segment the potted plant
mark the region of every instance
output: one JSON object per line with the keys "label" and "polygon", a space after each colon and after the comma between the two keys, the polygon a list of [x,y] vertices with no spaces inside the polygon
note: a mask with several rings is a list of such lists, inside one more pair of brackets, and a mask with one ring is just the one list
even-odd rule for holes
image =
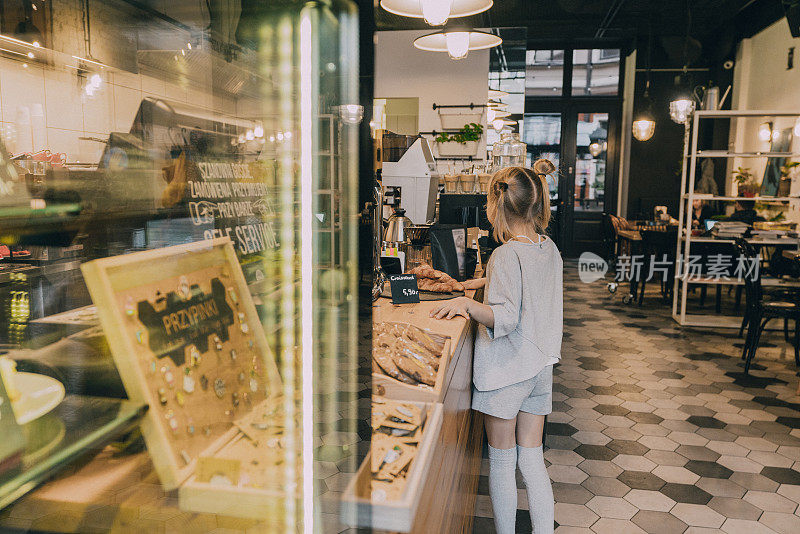
{"label": "potted plant", "polygon": [[778,196],[785,197],[790,196],[792,183],[797,174],[800,162],[796,161],[788,161],[781,168],[781,178],[778,191]]}
{"label": "potted plant", "polygon": [[733,178],[737,185],[738,196],[751,198],[757,196],[759,185],[755,180],[755,178],[749,168],[738,167],[734,172]]}
{"label": "potted plant", "polygon": [[483,130],[483,125],[476,123],[470,123],[463,126],[460,130],[453,132],[441,132],[435,139],[437,146],[437,151],[440,156],[468,156],[477,154],[478,148],[478,144],[482,136]]}

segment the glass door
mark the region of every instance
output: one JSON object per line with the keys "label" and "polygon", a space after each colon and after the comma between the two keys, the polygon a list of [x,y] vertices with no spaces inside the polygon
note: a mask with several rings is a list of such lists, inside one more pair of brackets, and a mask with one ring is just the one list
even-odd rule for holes
{"label": "glass door", "polygon": [[616,201],[615,146],[616,140],[614,135],[616,115],[610,106],[600,104],[571,106],[566,118],[566,133],[562,147],[561,192],[565,200],[561,214],[562,250],[571,255],[578,255],[585,251],[601,252],[602,234],[602,214],[607,211],[607,203],[612,209]]}
{"label": "glass door", "polygon": [[602,217],[604,212],[616,212],[616,197],[618,117],[621,109],[622,50],[618,48],[569,48],[561,50],[528,50],[526,57],[526,94],[523,139],[528,145],[529,164],[541,156],[550,159],[558,168],[557,179],[550,184],[554,215],[549,232],[565,255],[575,256],[585,251],[600,252],[602,240]]}
{"label": "glass door", "polygon": [[555,164],[558,170],[557,176],[549,180],[552,217],[549,232],[564,253],[571,255],[577,255],[586,250],[598,252],[602,239],[602,214],[607,211],[606,202],[613,208],[616,202],[615,145],[616,139],[614,134],[616,115],[612,105],[602,103],[569,105],[566,112],[547,112],[525,113],[522,139],[528,147],[527,165],[531,165],[537,158],[547,158]]}

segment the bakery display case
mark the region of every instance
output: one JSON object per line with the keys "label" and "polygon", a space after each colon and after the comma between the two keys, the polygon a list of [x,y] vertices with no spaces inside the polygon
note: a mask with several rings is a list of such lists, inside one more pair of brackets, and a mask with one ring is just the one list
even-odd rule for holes
{"label": "bakery display case", "polygon": [[82,269],[117,366],[129,397],[151,407],[140,426],[156,471],[166,490],[179,488],[180,503],[190,511],[223,512],[252,518],[264,513],[268,497],[290,499],[297,497],[277,490],[297,482],[282,466],[280,437],[294,426],[295,420],[285,421],[281,381],[273,355],[268,345],[230,239],[221,237],[209,243],[199,242],[85,262]]}

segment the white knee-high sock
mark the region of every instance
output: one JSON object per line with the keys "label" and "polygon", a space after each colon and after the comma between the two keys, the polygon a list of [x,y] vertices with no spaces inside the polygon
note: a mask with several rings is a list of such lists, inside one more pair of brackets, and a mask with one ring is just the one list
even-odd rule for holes
{"label": "white knee-high sock", "polygon": [[542,446],[531,448],[518,446],[518,463],[527,491],[531,521],[534,534],[552,534],[554,526],[554,500],[551,482],[545,466]]}
{"label": "white knee-high sock", "polygon": [[516,471],[517,457],[517,448],[497,449],[489,445],[489,488],[493,509],[494,518],[497,534],[514,534],[517,505]]}

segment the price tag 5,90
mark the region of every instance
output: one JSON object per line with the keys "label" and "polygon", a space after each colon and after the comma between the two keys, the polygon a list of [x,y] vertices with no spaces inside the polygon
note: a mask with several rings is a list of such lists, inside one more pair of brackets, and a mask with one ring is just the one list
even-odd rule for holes
{"label": "price tag 5,90", "polygon": [[418,285],[416,275],[410,274],[402,274],[398,275],[389,275],[390,289],[391,287],[392,302],[395,304],[412,303],[416,303],[420,302]]}

